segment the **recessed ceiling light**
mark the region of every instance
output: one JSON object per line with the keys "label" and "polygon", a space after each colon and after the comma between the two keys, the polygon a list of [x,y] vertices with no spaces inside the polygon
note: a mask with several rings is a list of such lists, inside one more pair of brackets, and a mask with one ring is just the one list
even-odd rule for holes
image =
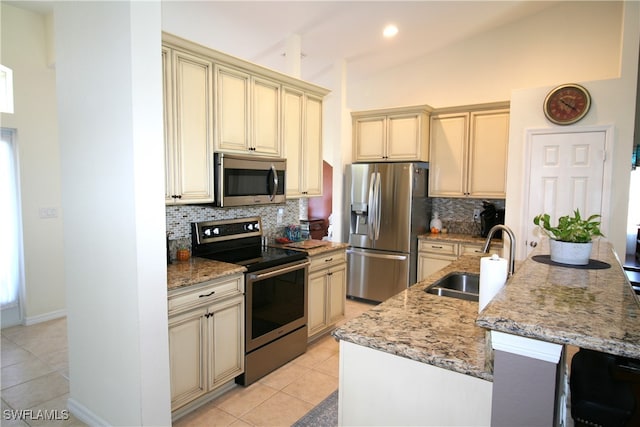
{"label": "recessed ceiling light", "polygon": [[389,38],[394,37],[398,32],[398,27],[393,24],[389,24],[384,28],[383,33],[384,37]]}

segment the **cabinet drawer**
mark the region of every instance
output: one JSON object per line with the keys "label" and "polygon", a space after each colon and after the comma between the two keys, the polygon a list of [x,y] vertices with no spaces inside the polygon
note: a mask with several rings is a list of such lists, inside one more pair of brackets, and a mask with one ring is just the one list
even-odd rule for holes
{"label": "cabinet drawer", "polygon": [[485,255],[482,250],[482,246],[473,244],[462,243],[460,246],[460,251],[459,256],[466,255],[476,255],[481,256]]}
{"label": "cabinet drawer", "polygon": [[337,265],[341,263],[346,263],[346,250],[339,250],[325,253],[321,255],[314,256],[310,258],[310,266],[309,271],[311,272],[316,271],[323,268],[331,267]]}
{"label": "cabinet drawer", "polygon": [[244,284],[243,275],[235,275],[221,279],[205,282],[201,284],[190,286],[170,292],[168,298],[168,310],[169,314],[173,314],[178,311],[187,309],[212,302],[230,296],[243,293],[244,289]]}
{"label": "cabinet drawer", "polygon": [[483,245],[472,244],[466,243],[461,243],[459,256],[465,255],[488,256],[495,253],[501,256],[502,254],[502,246],[495,244],[491,244],[490,248],[489,253],[482,252]]}
{"label": "cabinet drawer", "polygon": [[457,252],[458,244],[456,243],[445,242],[435,241],[430,241],[420,240],[419,251],[424,252],[440,254],[458,255],[458,250]]}

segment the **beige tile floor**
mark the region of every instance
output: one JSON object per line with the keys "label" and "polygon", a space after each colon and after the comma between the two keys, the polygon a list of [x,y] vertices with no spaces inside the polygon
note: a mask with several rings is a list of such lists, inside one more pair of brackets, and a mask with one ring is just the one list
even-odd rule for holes
{"label": "beige tile floor", "polygon": [[[310,344],[306,353],[247,387],[238,387],[173,423],[174,427],[209,426],[290,426],[338,388],[338,368],[339,346],[336,340],[327,335]],[[344,322],[371,308],[371,305],[346,299]]]}
{"label": "beige tile floor", "polygon": [[[84,424],[67,411],[66,404],[69,392],[66,319],[62,318],[29,326],[15,326],[1,330],[1,368],[0,395],[2,402],[1,426],[84,426]],[[248,387],[237,387],[224,395],[175,422],[174,426],[216,426],[220,425],[247,426],[289,426],[334,391],[338,385],[338,344],[331,336],[325,336],[312,343],[305,354]],[[372,305],[347,300],[345,321],[352,318],[369,309]],[[16,419],[11,415],[20,410],[26,410],[27,417]],[[45,414],[58,419],[43,419]]]}

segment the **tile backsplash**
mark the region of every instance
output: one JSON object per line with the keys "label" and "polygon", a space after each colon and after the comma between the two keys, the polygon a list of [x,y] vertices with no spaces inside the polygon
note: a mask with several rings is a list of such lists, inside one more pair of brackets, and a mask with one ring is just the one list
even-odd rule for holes
{"label": "tile backsplash", "polygon": [[[432,198],[432,212],[438,212],[440,218],[443,224],[451,233],[462,233],[466,234],[479,235],[481,231],[480,226],[480,220],[473,222],[473,213],[474,209],[478,209],[483,210],[483,199],[449,198]],[[495,204],[497,208],[505,208],[505,201],[501,199],[487,200],[487,201]]]}
{"label": "tile backsplash", "polygon": [[[284,226],[292,224],[298,224],[300,220],[306,218],[307,214],[308,199],[291,199],[282,204],[274,205],[251,206],[232,208],[217,208],[206,205],[192,205],[166,206],[166,229],[169,233],[171,257],[175,259],[175,252],[178,247],[191,247],[191,222],[260,216],[263,224],[263,232],[267,237],[272,238],[284,235]],[[476,235],[480,235],[480,221],[473,222],[473,209],[483,209],[482,199],[444,198],[432,198],[432,212],[437,212],[444,226],[452,233],[460,233]],[[487,200],[493,203],[499,208],[505,208],[504,200]],[[278,225],[278,211],[281,207],[283,211],[282,225]]]}
{"label": "tile backsplash", "polygon": [[[173,253],[178,246],[191,247],[191,222],[241,218],[257,216],[262,218],[263,234],[269,237],[283,236],[283,229],[286,225],[297,224],[301,218],[306,218],[308,204],[306,199],[291,199],[282,204],[254,206],[247,206],[231,208],[218,208],[206,205],[190,205],[166,206],[166,231],[170,233],[170,247]],[[278,225],[278,209],[283,209],[282,224]]]}

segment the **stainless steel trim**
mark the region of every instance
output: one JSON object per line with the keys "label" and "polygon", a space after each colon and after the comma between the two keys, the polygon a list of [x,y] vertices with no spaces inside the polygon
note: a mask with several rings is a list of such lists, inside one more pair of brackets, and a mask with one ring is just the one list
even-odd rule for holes
{"label": "stainless steel trim", "polygon": [[369,239],[374,240],[374,235],[373,224],[375,224],[375,172],[373,172],[370,177],[369,188],[368,203],[369,209],[367,213],[368,215],[367,221],[369,225],[367,230],[367,234]]}
{"label": "stainless steel trim", "polygon": [[278,266],[271,269],[267,270],[263,273],[256,274],[254,273],[247,275],[247,278],[254,281],[263,280],[268,278],[273,277],[293,271],[309,265],[311,263],[307,260],[297,262],[288,264],[286,264],[284,266]]}
{"label": "stainless steel trim", "polygon": [[378,258],[382,259],[397,260],[405,260],[409,257],[406,255],[395,255],[375,253],[364,251],[352,249],[347,249],[346,252],[348,254],[354,254],[361,255],[365,257]]}
{"label": "stainless steel trim", "polygon": [[273,186],[273,191],[271,195],[270,200],[273,201],[275,197],[277,192],[278,182],[279,182],[276,169],[274,165],[272,163],[271,165],[271,170],[273,178],[272,180]]}

